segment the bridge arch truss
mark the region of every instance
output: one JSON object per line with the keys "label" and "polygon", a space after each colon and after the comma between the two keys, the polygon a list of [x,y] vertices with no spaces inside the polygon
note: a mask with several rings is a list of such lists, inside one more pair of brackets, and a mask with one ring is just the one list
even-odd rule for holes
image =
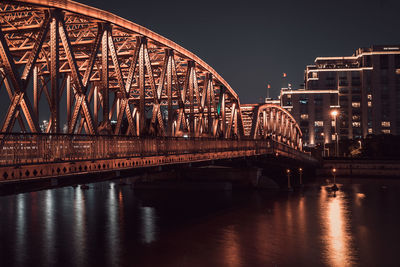
{"label": "bridge arch truss", "polygon": [[202,137],[234,139],[254,139],[271,138],[301,151],[301,131],[292,116],[279,106],[258,104],[241,106],[238,96],[226,81],[211,67],[191,52],[171,41],[141,26],[105,11],[67,0],[62,1],[44,0],[5,0],[0,3],[0,91],[10,101],[7,109],[0,113],[4,116],[0,132],[4,134],[16,132],[58,134],[63,133],[73,134],[169,137]]}
{"label": "bridge arch truss", "polygon": [[293,117],[288,111],[281,107],[273,104],[247,104],[241,106],[244,122],[245,134],[254,139],[271,139],[280,143],[283,143],[295,149],[302,150],[302,133],[299,126]]}
{"label": "bridge arch truss", "polygon": [[[1,1],[0,6],[0,61],[1,86],[6,88],[10,103],[1,126],[1,132],[6,133],[15,131],[55,133],[65,132],[79,134],[107,134],[141,136],[176,136],[241,138],[244,133],[238,96],[225,80],[213,69],[194,54],[169,40],[145,28],[107,12],[72,1],[20,0],[22,1]],[[40,127],[39,118],[48,120],[48,124]]]}

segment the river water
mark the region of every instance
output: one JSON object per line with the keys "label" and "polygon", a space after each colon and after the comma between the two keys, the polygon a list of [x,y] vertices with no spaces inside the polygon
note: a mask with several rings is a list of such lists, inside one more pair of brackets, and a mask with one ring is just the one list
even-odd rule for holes
{"label": "river water", "polygon": [[92,184],[88,190],[66,187],[0,197],[0,266],[400,266],[400,181],[375,181],[361,180],[339,185],[340,189],[335,195],[327,190],[322,183],[316,183],[290,193],[257,192],[243,191],[195,190],[179,191],[167,190],[135,191],[128,185],[122,186],[116,180]]}

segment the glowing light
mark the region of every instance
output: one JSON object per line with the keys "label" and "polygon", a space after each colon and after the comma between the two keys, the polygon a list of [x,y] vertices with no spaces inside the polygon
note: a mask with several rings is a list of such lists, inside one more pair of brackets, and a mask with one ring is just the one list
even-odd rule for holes
{"label": "glowing light", "polygon": [[358,198],[363,199],[367,196],[366,195],[362,193],[358,193],[356,194]]}
{"label": "glowing light", "polygon": [[351,241],[351,235],[349,232],[349,223],[347,205],[344,198],[340,195],[334,198],[328,197],[326,191],[321,191],[320,208],[321,206],[321,216],[323,227],[325,233],[322,237],[323,242],[326,247],[323,258],[327,260],[326,265],[329,266],[352,266],[354,259],[352,255],[353,249]]}
{"label": "glowing light", "polygon": [[233,267],[237,266],[241,266],[240,257],[240,247],[239,245],[237,233],[233,225],[231,225],[225,230],[223,235],[224,240],[225,260],[225,266],[229,266]]}
{"label": "glowing light", "polygon": [[333,110],[331,113],[332,116],[334,117],[338,115],[338,114],[337,110]]}

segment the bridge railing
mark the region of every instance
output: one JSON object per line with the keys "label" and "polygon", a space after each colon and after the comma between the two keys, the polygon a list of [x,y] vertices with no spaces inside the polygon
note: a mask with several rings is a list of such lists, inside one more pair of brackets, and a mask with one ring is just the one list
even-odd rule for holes
{"label": "bridge railing", "polygon": [[317,160],[311,156],[311,155],[301,151],[297,150],[294,149],[283,143],[281,143],[273,141],[271,144],[272,146],[273,151],[279,155],[281,155],[303,161],[306,161],[312,163],[317,163]]}
{"label": "bridge railing", "polygon": [[273,153],[273,140],[229,139],[205,138],[182,138],[168,137],[164,138],[152,137],[109,136],[103,135],[96,136],[90,135],[54,134],[27,134],[0,134],[0,166],[8,165],[23,164],[41,163],[63,161],[86,160],[108,159],[113,158],[157,156],[164,155],[181,155],[193,153],[208,153],[230,151],[237,151],[269,149],[269,153]]}

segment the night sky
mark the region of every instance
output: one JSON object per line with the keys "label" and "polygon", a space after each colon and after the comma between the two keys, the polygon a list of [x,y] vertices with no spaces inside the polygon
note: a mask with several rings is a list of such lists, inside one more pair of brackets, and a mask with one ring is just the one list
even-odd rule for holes
{"label": "night sky", "polygon": [[282,84],[282,73],[286,71],[288,81],[297,89],[303,82],[303,73],[306,65],[312,64],[317,56],[351,56],[357,47],[367,47],[374,44],[400,44],[400,0],[360,0],[312,1],[308,0],[298,1],[279,0],[271,1],[218,1],[164,1],[154,0],[150,1],[118,0],[78,0],[80,2],[106,10],[146,27],[179,44],[200,57],[220,73],[239,95],[242,103],[257,102],[266,95],[266,86],[269,82],[272,87],[270,95],[276,98]]}

